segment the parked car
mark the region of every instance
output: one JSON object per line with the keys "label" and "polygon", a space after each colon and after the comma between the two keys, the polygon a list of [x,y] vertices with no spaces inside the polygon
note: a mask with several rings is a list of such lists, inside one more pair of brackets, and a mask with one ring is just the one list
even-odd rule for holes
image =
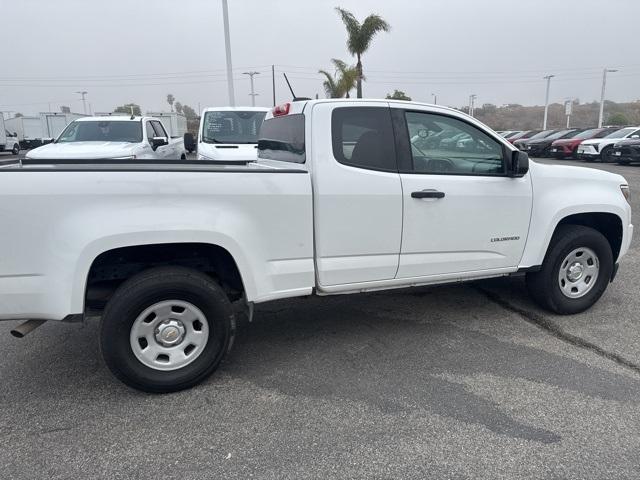
{"label": "parked car", "polygon": [[582,141],[595,138],[602,138],[615,131],[620,129],[616,127],[607,127],[605,128],[596,128],[585,130],[570,138],[560,139],[554,141],[551,146],[550,153],[556,158],[561,159],[569,157],[577,158],[577,149]]}
{"label": "parked car", "polygon": [[630,137],[615,144],[610,157],[615,160],[618,164],[627,165],[633,162],[640,162],[640,135],[635,134]]}
{"label": "parked car", "polygon": [[146,117],[106,116],[108,117],[86,117],[78,119],[69,124],[54,142],[34,149],[27,153],[26,158],[30,159],[45,160],[75,159],[84,160],[116,159],[125,160],[143,159],[148,160],[186,159],[186,153],[183,138],[171,139],[158,118]]}
{"label": "parked car", "polygon": [[258,107],[217,107],[205,109],[201,117],[199,130],[197,151],[199,160],[208,160],[226,162],[240,162],[255,161],[257,157],[257,151],[258,135],[263,121],[269,109]]}
{"label": "parked car", "polygon": [[[231,346],[235,331],[235,312],[244,312],[251,320],[254,304],[290,297],[341,294],[524,274],[532,297],[544,307],[559,314],[577,313],[595,304],[615,276],[618,263],[628,250],[633,231],[628,184],[622,176],[601,170],[530,162],[527,156],[477,120],[453,109],[411,102],[331,99],[295,102],[277,107],[267,115],[259,136],[259,161],[231,167],[210,162],[168,162],[156,163],[103,161],[100,167],[28,160],[0,167],[0,251],[11,253],[0,262],[0,319],[29,320],[12,331],[21,337],[45,321],[81,321],[89,310],[101,315],[100,346],[107,365],[116,377],[135,388],[153,392],[179,391],[201,382],[216,369]],[[469,134],[472,142],[449,142],[447,148],[412,146],[413,131],[420,139],[438,131]]]}
{"label": "parked car", "polygon": [[572,138],[583,131],[583,129],[567,129],[563,130],[557,131],[543,138],[527,141],[523,149],[525,151],[531,156],[542,157],[546,157],[550,156],[551,145],[555,140],[562,139]]}
{"label": "parked car", "polygon": [[595,161],[599,160],[603,162],[607,162],[615,144],[623,139],[628,138],[634,135],[640,134],[640,126],[634,127],[627,127],[619,129],[600,139],[584,140],[578,147],[577,152],[578,158],[588,161]]}
{"label": "parked car", "polygon": [[531,136],[526,138],[522,138],[514,141],[512,144],[522,151],[524,151],[528,142],[536,140],[545,138],[549,136],[558,131],[559,130],[548,129],[535,134]]}
{"label": "parked car", "polygon": [[522,131],[506,139],[512,144],[517,140],[525,140],[531,138],[532,136],[537,134],[541,132],[541,130],[529,130],[525,131]]}

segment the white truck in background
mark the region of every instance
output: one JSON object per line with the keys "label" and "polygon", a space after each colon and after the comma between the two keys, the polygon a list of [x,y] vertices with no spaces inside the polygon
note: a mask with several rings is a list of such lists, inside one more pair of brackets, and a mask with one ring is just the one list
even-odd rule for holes
{"label": "white truck in background", "polygon": [[147,112],[147,116],[159,119],[161,121],[170,137],[173,138],[183,137],[186,132],[187,134],[187,120],[185,116],[176,112]]}
{"label": "white truck in background", "polygon": [[79,118],[82,118],[88,116],[83,114],[73,113],[45,112],[42,112],[39,114],[41,122],[43,139],[45,142],[57,138],[67,126],[73,121]]}
{"label": "white truck in background", "polygon": [[20,147],[17,135],[7,130],[5,124],[4,116],[3,112],[0,112],[0,152],[10,152],[15,155],[19,155]]}
{"label": "white truck in background", "polygon": [[[412,102],[349,99],[296,102],[275,108],[261,126],[258,161],[230,165],[213,162],[73,161],[73,150],[58,151],[59,161],[23,160],[0,168],[0,320],[28,320],[12,330],[15,336],[24,336],[45,321],[82,321],[86,315],[101,315],[100,340],[102,354],[113,375],[134,388],[152,392],[167,392],[190,388],[215,371],[234,341],[236,311],[243,311],[251,318],[254,304],[290,297],[343,294],[525,274],[530,295],[543,307],[559,314],[573,314],[592,307],[616,275],[618,264],[629,248],[633,231],[628,183],[622,176],[595,169],[529,162],[528,156],[474,118],[445,107]],[[140,135],[140,122],[160,122],[155,119],[136,119],[126,126],[132,137]],[[79,119],[70,128],[88,124],[90,119]],[[76,134],[69,130],[58,141]]]}
{"label": "white truck in background", "polygon": [[5,120],[5,124],[6,128],[9,132],[17,134],[17,138],[19,142],[21,149],[26,150],[35,148],[43,144],[43,138],[44,138],[41,118],[36,116],[20,116]]}
{"label": "white truck in background", "polygon": [[35,160],[102,160],[106,159],[129,160],[139,159],[148,160],[182,160],[187,158],[183,138],[171,138],[160,121],[154,117],[114,116],[100,117],[83,117],[71,122],[53,142],[29,151],[25,158]]}
{"label": "white truck in background", "polygon": [[216,107],[205,109],[202,113],[198,134],[197,152],[199,160],[207,160],[223,162],[238,162],[255,161],[257,157],[258,137],[261,125],[269,109],[260,107]]}

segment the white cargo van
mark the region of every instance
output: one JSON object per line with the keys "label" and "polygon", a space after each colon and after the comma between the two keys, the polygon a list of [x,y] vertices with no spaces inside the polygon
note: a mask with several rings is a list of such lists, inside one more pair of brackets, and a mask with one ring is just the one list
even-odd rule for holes
{"label": "white cargo van", "polygon": [[17,138],[19,142],[21,149],[31,149],[42,145],[43,134],[42,123],[40,118],[36,116],[22,116],[5,120],[5,126],[8,132],[17,134]]}
{"label": "white cargo van", "polygon": [[4,120],[4,116],[2,112],[0,112],[0,152],[9,151],[15,155],[19,154],[20,149],[19,142],[16,135],[6,130]]}
{"label": "white cargo van", "polygon": [[202,113],[198,135],[198,159],[226,162],[240,162],[253,161],[257,159],[257,151],[258,137],[262,123],[269,109],[258,107],[216,107],[205,109]]}

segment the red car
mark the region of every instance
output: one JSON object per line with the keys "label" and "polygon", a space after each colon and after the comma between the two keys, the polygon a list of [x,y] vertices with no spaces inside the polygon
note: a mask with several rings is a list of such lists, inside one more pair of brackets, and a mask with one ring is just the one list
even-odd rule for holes
{"label": "red car", "polygon": [[553,157],[560,159],[569,157],[576,158],[577,146],[584,140],[596,138],[602,138],[621,127],[608,127],[606,128],[599,128],[589,129],[582,132],[571,138],[557,140],[552,143],[550,152]]}

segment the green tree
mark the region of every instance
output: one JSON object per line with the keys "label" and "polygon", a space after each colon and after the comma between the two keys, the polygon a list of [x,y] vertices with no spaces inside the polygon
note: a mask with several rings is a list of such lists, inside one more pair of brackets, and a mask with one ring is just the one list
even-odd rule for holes
{"label": "green tree", "polygon": [[130,115],[132,114],[136,116],[140,116],[142,115],[141,108],[140,106],[134,103],[129,103],[124,105],[116,107],[114,110],[114,113],[124,113]]}
{"label": "green tree", "polygon": [[361,24],[352,13],[337,6],[335,10],[339,13],[347,31],[347,47],[349,52],[357,58],[356,70],[357,72],[357,98],[362,98],[362,93],[363,69],[361,57],[369,48],[372,41],[376,34],[382,31],[386,32],[390,31],[390,25],[380,16],[374,14],[367,16]]}
{"label": "green tree", "polygon": [[335,75],[332,75],[325,70],[319,70],[320,74],[324,75],[325,79],[323,85],[327,98],[340,98],[345,97],[349,98],[349,92],[356,86],[357,74],[355,67],[347,65],[344,61],[337,59],[332,59],[331,61],[335,68]]}
{"label": "green tree", "polygon": [[173,111],[173,105],[175,101],[175,98],[173,94],[168,94],[166,99],[168,104],[170,105],[171,111],[172,113]]}
{"label": "green tree", "polygon": [[622,113],[615,113],[608,117],[606,124],[610,125],[621,126],[628,125],[631,123],[627,117]]}
{"label": "green tree", "polygon": [[175,102],[175,110],[178,114],[182,114],[183,112],[183,105],[179,102]]}
{"label": "green tree", "polygon": [[318,74],[319,73],[325,76],[325,80],[323,82],[323,86],[327,98],[340,98],[341,96],[338,87],[337,82],[333,75],[328,72],[324,70],[319,70]]}
{"label": "green tree", "polygon": [[183,105],[182,108],[182,112],[188,120],[189,119],[194,119],[198,118],[198,113],[191,107],[187,105]]}
{"label": "green tree", "polygon": [[396,89],[393,94],[387,94],[386,98],[389,99],[398,100],[402,100],[411,101],[412,99],[403,92]]}

